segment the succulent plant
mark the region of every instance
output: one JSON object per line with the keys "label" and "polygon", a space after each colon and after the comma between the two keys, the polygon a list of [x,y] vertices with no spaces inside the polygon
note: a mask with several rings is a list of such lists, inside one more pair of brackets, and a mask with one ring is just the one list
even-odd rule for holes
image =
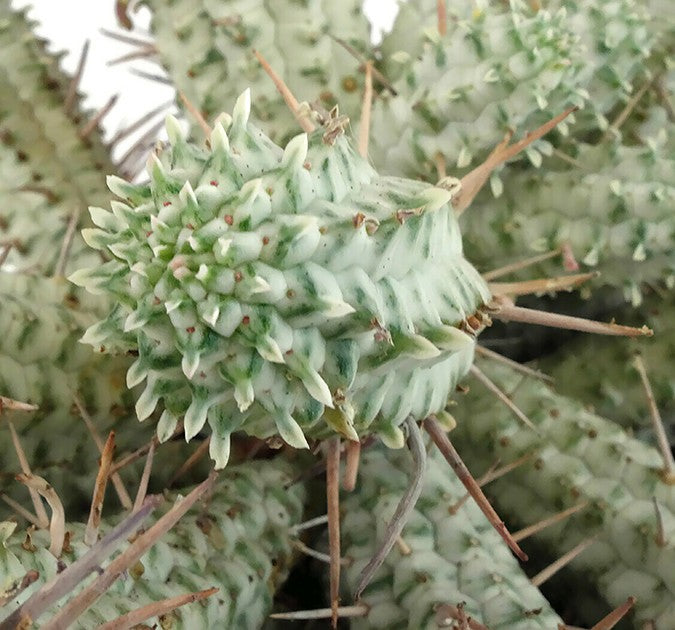
{"label": "succulent plant", "polygon": [[[208,444],[217,467],[226,465],[234,431],[299,447],[330,436],[346,437],[348,469],[363,446],[360,487],[347,497],[342,521],[348,587],[366,582],[357,572],[379,544],[384,522],[406,484],[406,454],[368,445],[374,436],[397,448],[422,425],[437,428],[430,413],[452,425],[446,404],[469,370],[486,383],[473,362],[477,334],[494,318],[546,319],[509,302],[508,283],[487,283],[467,260],[489,269],[564,243],[585,266],[602,270],[603,294],[639,303],[658,333],[666,329],[673,281],[672,150],[672,22],[655,1],[576,2],[463,4],[413,0],[402,7],[394,30],[374,52],[359,2],[211,0],[143,0],[151,10],[153,39],[136,56],[157,56],[198,120],[199,141],[188,141],[176,120],[168,119],[169,145],[158,144],[149,159],[149,181],[109,178],[112,205],[100,174],[117,170],[96,130],[100,115],[86,120],[77,101],[77,80],[62,74],[25,17],[0,0],[0,319],[0,395],[41,406],[26,416],[0,408],[0,487],[15,498],[20,487],[6,483],[19,468],[5,420],[16,427],[30,463],[74,510],[93,485],[98,455],[80,415],[91,415],[97,432],[114,429],[118,450],[147,446],[155,427],[131,422],[137,386],[136,416],[156,420],[158,437],[205,438],[188,460],[182,439],[158,447],[151,484],[164,490],[173,471],[193,463]],[[460,426],[450,435],[474,471],[529,453],[528,463],[494,485],[492,495],[509,522],[526,524],[572,505],[572,518],[537,535],[551,556],[585,546],[575,562],[613,606],[637,594],[636,622],[667,628],[675,624],[672,469],[660,469],[658,453],[587,409],[589,404],[635,428],[636,391],[625,369],[627,345],[613,340],[613,350],[561,348],[555,354],[562,389],[580,398],[577,403],[508,368],[479,364],[536,426],[525,429],[477,385],[453,409]],[[233,469],[198,515],[184,521],[108,590],[78,623],[88,628],[147,604],[163,614],[148,623],[194,627],[260,627],[291,558],[288,524],[299,517],[304,496],[283,456]],[[422,498],[402,534],[411,555],[394,550],[363,596],[369,614],[353,627],[422,627],[456,623],[508,628],[552,627],[561,622],[493,533],[436,455],[430,455]],[[45,530],[9,536],[15,524],[0,524],[0,602],[25,600],[20,583],[37,564],[43,581],[85,551],[91,528],[72,522],[70,541],[57,561]],[[501,147],[461,181],[443,175],[481,160],[506,133],[527,131],[571,103],[585,106],[548,142],[539,140],[526,151],[532,166],[521,159],[501,171],[499,165],[541,133]],[[374,57],[371,164],[357,156],[346,137],[347,117],[360,118],[367,57]],[[331,533],[331,614],[337,614],[337,490],[339,438],[326,441],[329,526]],[[644,353],[659,402],[672,395],[667,335]],[[319,103],[289,111],[257,62],[261,51],[300,99]],[[167,598],[216,584],[222,592],[199,603],[167,613]],[[494,198],[456,219],[488,176]],[[79,268],[71,277],[100,297],[67,286],[59,276]],[[230,115],[215,116],[249,85]],[[116,0],[118,15],[128,27],[127,0]],[[522,554],[494,513],[493,525]],[[104,524],[105,531],[133,517],[119,515]],[[437,183],[383,177],[392,172]],[[296,135],[295,123],[320,129]],[[248,122],[251,108],[263,131]],[[569,352],[581,360],[574,375]],[[547,263],[537,270],[561,275]]]}
{"label": "succulent plant", "polygon": [[317,100],[328,110],[338,103],[342,111],[351,116],[359,110],[362,97],[363,77],[358,68],[358,62],[335,38],[357,48],[368,47],[369,23],[361,11],[361,0],[338,4],[325,0],[294,1],[284,0],[267,3],[238,0],[173,0],[169,1],[143,0],[152,10],[151,28],[158,57],[177,87],[195,104],[207,121],[211,121],[246,88],[250,87],[257,96],[252,104],[255,117],[266,134],[280,144],[296,134],[297,123],[256,59],[254,49],[273,60],[291,89],[305,101]]}
{"label": "succulent plant", "polygon": [[211,454],[221,468],[227,461],[230,434],[239,428],[261,437],[278,434],[293,447],[306,447],[305,432],[317,438],[337,432],[353,440],[364,430],[380,434],[389,445],[403,445],[400,425],[410,413],[419,418],[442,409],[457,380],[469,369],[473,355],[475,329],[481,329],[481,308],[491,298],[485,283],[463,256],[457,220],[449,202],[455,191],[403,179],[381,178],[351,147],[343,135],[343,120],[330,117],[318,132],[296,136],[283,151],[249,123],[250,92],[238,98],[232,117],[222,117],[213,130],[208,151],[186,143],[175,121],[169,120],[170,149],[150,159],[150,184],[137,186],[112,177],[110,187],[123,201],[113,202],[112,213],[94,207],[91,218],[100,227],[83,232],[91,246],[113,254],[112,262],[73,274],[70,279],[94,292],[111,294],[117,304],[108,317],[87,330],[84,341],[107,349],[137,350],[139,355],[126,376],[130,386],[147,381],[135,408],[140,419],[148,417],[163,398],[164,410],[157,429],[161,438],[171,433],[182,415],[188,440],[208,421],[212,429]]}
{"label": "succulent plant", "polygon": [[474,386],[455,412],[458,422],[454,443],[477,469],[489,467],[497,457],[505,464],[527,453],[536,453],[536,457],[486,489],[502,514],[513,522],[526,525],[583,502],[588,502],[586,508],[561,524],[542,530],[536,537],[557,550],[570,550],[581,542],[595,540],[571,565],[596,583],[599,590],[611,605],[618,605],[632,595],[637,597],[635,623],[651,622],[658,628],[672,626],[675,621],[673,590],[675,583],[675,545],[673,538],[675,491],[672,476],[664,477],[662,460],[657,451],[629,435],[618,426],[586,410],[581,404],[557,394],[540,381],[527,377],[505,366],[482,366],[485,372],[507,392],[514,402],[536,427],[536,431],[524,426],[507,408],[497,409],[485,397],[479,386]]}
{"label": "succulent plant", "polygon": [[[283,484],[291,481],[293,467],[277,459],[268,462],[257,462],[229,468],[197,510],[193,510],[148,550],[126,575],[119,578],[70,628],[92,628],[146,605],[190,592],[216,587],[218,592],[202,602],[167,611],[159,618],[153,616],[146,622],[164,627],[205,628],[220,626],[253,630],[260,627],[271,608],[273,594],[289,573],[293,555],[289,527],[301,518],[304,499],[303,484]],[[17,523],[1,523],[2,540],[0,544],[0,597],[10,596],[2,612],[10,613],[48,580],[59,579],[58,575],[93,548],[85,542],[86,528],[84,523],[66,523],[69,539],[58,558],[51,553],[49,533],[45,530],[33,532],[14,532]],[[39,577],[33,586],[13,597],[12,590],[30,570],[38,570]],[[66,603],[62,601],[44,614],[51,617]],[[169,498],[168,507],[182,497],[174,492]],[[117,519],[104,524],[101,531],[107,533]],[[76,596],[80,588],[69,593]]]}
{"label": "succulent plant", "polygon": [[[494,630],[552,629],[563,623],[536,587],[532,585],[516,560],[473,501],[465,501],[465,488],[448,470],[448,466],[438,450],[428,455],[423,489],[414,511],[402,534],[403,549],[398,547],[393,549],[360,600],[369,610],[365,617],[352,619],[352,628],[421,629],[443,627],[452,617],[449,612],[458,607],[475,621]],[[387,522],[408,484],[406,453],[373,448],[363,451],[357,489],[343,498],[344,517],[341,524],[343,554],[350,560],[345,572],[347,592],[354,590],[362,567],[369,561],[383,535]]]}

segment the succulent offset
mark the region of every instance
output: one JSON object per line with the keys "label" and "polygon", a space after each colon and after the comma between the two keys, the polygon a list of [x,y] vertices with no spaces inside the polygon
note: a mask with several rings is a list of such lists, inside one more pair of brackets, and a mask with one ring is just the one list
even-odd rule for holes
{"label": "succulent offset", "polygon": [[378,432],[389,445],[403,445],[400,425],[410,413],[418,418],[442,410],[458,379],[467,372],[473,358],[474,334],[483,324],[481,310],[491,297],[485,283],[463,256],[459,228],[450,201],[455,191],[409,180],[379,177],[366,161],[358,157],[343,134],[344,120],[332,117],[313,135],[299,134],[282,150],[248,122],[251,94],[247,91],[238,100],[231,117],[222,117],[213,130],[208,151],[185,142],[176,121],[169,119],[170,149],[151,157],[149,185],[133,185],[112,177],[110,187],[123,201],[113,202],[112,212],[92,208],[92,219],[99,227],[83,232],[90,245],[114,255],[112,262],[73,274],[70,279],[94,292],[112,294],[117,305],[107,319],[88,329],[83,340],[106,349],[138,350],[138,357],[126,375],[129,386],[147,381],[135,408],[141,420],[151,415],[161,398],[164,409],[157,428],[161,438],[172,432],[183,415],[187,440],[209,423],[212,433],[211,454],[219,467],[226,464],[230,434],[239,428],[263,438],[277,433],[293,447],[306,447],[305,434],[318,437],[336,431],[354,441],[362,431]]}
{"label": "succulent offset", "polygon": [[[569,25],[564,13],[534,12],[523,3],[515,2],[511,10],[504,10],[498,3],[476,11],[468,4],[450,5],[449,32],[442,36],[431,26],[423,32],[428,38],[417,58],[405,55],[402,75],[394,84],[397,95],[384,94],[374,105],[370,154],[385,172],[436,181],[439,170],[461,168],[480,163],[509,129],[532,129],[571,104],[583,106],[586,95],[577,79],[581,61],[576,35]],[[412,8],[402,12],[398,19],[405,21],[392,33],[393,45],[406,45],[397,30],[404,27]],[[532,147],[527,151],[533,161],[542,159],[536,149]]]}

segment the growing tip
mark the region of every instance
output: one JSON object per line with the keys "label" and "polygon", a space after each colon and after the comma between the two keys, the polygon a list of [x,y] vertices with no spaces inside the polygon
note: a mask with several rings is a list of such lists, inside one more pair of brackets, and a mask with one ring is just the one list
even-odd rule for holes
{"label": "growing tip", "polygon": [[246,88],[236,100],[232,115],[234,126],[238,126],[245,127],[249,119],[251,107],[251,95],[250,88]]}

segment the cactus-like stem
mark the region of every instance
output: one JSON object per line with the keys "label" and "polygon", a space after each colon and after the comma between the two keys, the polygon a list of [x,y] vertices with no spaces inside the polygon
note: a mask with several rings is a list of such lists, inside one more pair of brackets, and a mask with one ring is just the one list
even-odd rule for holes
{"label": "cactus-like stem", "polygon": [[[365,616],[352,618],[352,628],[430,629],[438,627],[441,607],[463,605],[466,615],[494,630],[502,628],[526,630],[555,628],[561,621],[537,589],[533,587],[506,546],[474,502],[468,501],[451,514],[448,509],[465,495],[464,486],[449,471],[441,452],[433,448],[428,455],[421,496],[402,534],[409,549],[408,555],[394,548],[363,593],[360,602],[368,612]],[[355,491],[344,496],[343,541],[344,554],[353,561],[345,570],[346,586],[350,593],[355,589],[362,569],[384,537],[387,517],[393,512],[407,484],[408,455],[371,448],[362,452],[362,475]]]}
{"label": "cactus-like stem", "polygon": [[[611,605],[618,605],[631,595],[637,596],[635,616],[637,622],[653,621],[657,627],[668,627],[675,619],[673,600],[675,549],[672,526],[675,507],[675,487],[664,477],[662,460],[655,450],[628,435],[618,426],[584,409],[580,404],[554,393],[547,385],[516,372],[507,366],[494,364],[481,366],[506,391],[537,427],[538,434],[522,426],[506,407],[499,409],[471,390],[455,413],[459,419],[455,440],[475,466],[486,466],[496,457],[509,462],[536,447],[539,456],[530,464],[520,467],[505,479],[494,482],[488,489],[490,496],[510,522],[528,524],[584,500],[591,505],[559,525],[544,530],[536,535],[559,555],[585,540],[595,538],[597,542],[577,558],[571,566],[594,580],[602,594]],[[652,498],[657,500],[666,532],[664,546],[657,543],[658,528]]]}
{"label": "cactus-like stem", "polygon": [[[60,617],[74,619],[75,611],[83,611],[81,604],[93,602],[87,611],[79,614],[72,628],[91,628],[141,607],[177,596],[214,587],[220,591],[202,602],[166,612],[162,617],[162,623],[172,622],[186,628],[206,628],[221,625],[252,630],[260,627],[271,608],[273,593],[286,577],[293,556],[289,528],[301,518],[304,495],[303,485],[295,484],[283,489],[283,484],[291,479],[293,468],[280,459],[269,462],[257,462],[227,469],[198,508],[192,510],[158,540],[154,528],[160,525],[161,519],[122,553],[114,556],[109,565],[103,556],[97,563],[104,568],[97,579],[108,585],[104,592],[96,585],[97,600],[89,597],[89,587],[83,589],[71,584],[58,605],[51,605],[40,617],[40,623],[55,624]],[[0,593],[12,592],[11,600],[2,611],[10,612],[21,604],[41,585],[54,577],[58,586],[63,564],[74,567],[78,559],[97,550],[84,545],[84,523],[68,523],[69,540],[59,560],[47,552],[44,532],[28,534],[28,544],[23,544],[25,536],[12,532],[16,524],[2,523],[3,543],[0,547]],[[32,587],[21,592],[14,586],[33,568],[41,573]],[[129,564],[125,554],[135,558],[140,552],[144,554],[132,563],[126,577],[114,580],[114,567]],[[102,529],[106,532],[112,526],[104,522]],[[145,552],[145,537],[152,547]],[[156,616],[147,623],[159,623]]]}

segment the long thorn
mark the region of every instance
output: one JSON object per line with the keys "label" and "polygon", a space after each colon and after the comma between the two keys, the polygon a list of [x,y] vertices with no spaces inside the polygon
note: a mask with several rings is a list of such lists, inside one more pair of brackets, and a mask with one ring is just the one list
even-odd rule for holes
{"label": "long thorn", "polygon": [[559,512],[551,516],[541,520],[531,525],[513,533],[513,538],[518,542],[564,520],[570,516],[585,508],[590,504],[586,501],[584,501]]}
{"label": "long thorn", "polygon": [[365,74],[365,81],[358,141],[358,151],[362,158],[367,158],[368,150],[373,92],[373,85],[372,76],[373,64],[370,60],[366,63]]}
{"label": "long thorn", "polygon": [[182,606],[202,600],[215,594],[219,589],[215,587],[204,590],[168,598],[159,602],[154,602],[123,615],[112,621],[106,623],[99,626],[97,630],[131,630],[134,628],[138,628],[143,621],[155,617],[161,618],[163,616]]}
{"label": "long thorn", "polygon": [[675,123],[675,108],[671,102],[669,93],[665,86],[662,77],[655,82],[653,87],[659,99],[660,103],[666,112],[669,120]]}
{"label": "long thorn", "polygon": [[117,162],[118,169],[128,171],[128,161],[140,151],[148,148],[148,144],[152,144],[156,138],[157,134],[164,125],[164,121],[159,121],[151,127],[140,137],[134,142]]}
{"label": "long thorn", "polygon": [[70,600],[43,626],[43,630],[60,630],[68,627],[107,590],[119,577],[122,573],[135,564],[150,547],[155,544],[160,537],[175,525],[182,516],[208,491],[213,487],[216,476],[213,472],[208,478],[177,503],[150,528],[138,536],[134,542],[121,554],[114,559],[110,563],[98,577],[76,596]]}
{"label": "long thorn", "polygon": [[[104,444],[95,427],[92,419],[79,396],[77,394],[72,398],[100,453],[103,454]],[[127,510],[131,510],[133,505],[129,495],[119,474],[115,471],[114,466],[111,466],[109,473],[114,488],[122,506]]]}
{"label": "long thorn", "polygon": [[422,490],[424,474],[426,467],[426,451],[420,430],[414,419],[409,416],[405,422],[408,430],[409,444],[414,466],[408,487],[401,498],[391,519],[387,526],[384,539],[370,561],[361,571],[354,594],[355,600],[359,600],[364,590],[370,582],[377,569],[381,566],[408,521]]}
{"label": "long thorn", "polygon": [[198,124],[202,130],[207,141],[210,137],[212,130],[197,107],[189,100],[185,93],[179,90],[178,93],[180,99],[182,103]]}
{"label": "long thorn", "polygon": [[[332,618],[334,612],[332,608],[324,608],[314,610],[298,611],[282,613],[274,613],[270,615],[271,619],[285,620],[294,621]],[[337,613],[340,618],[345,618],[364,617],[368,615],[369,611],[369,607],[364,604],[359,604],[351,606],[338,607]]]}
{"label": "long thorn", "polygon": [[588,167],[578,160],[574,158],[560,149],[554,148],[551,155],[554,155],[563,161],[583,171],[588,170]]}
{"label": "long thorn", "polygon": [[210,434],[198,447],[179,468],[172,476],[168,482],[166,487],[172,487],[177,480],[179,479],[197,464],[208,452],[211,440]]}
{"label": "long thorn", "polygon": [[340,548],[340,527],[339,494],[340,446],[340,437],[334,437],[327,440],[326,451],[326,486],[329,542],[330,562],[330,598],[332,614],[331,621],[333,629],[337,628],[341,553]]}
{"label": "long thorn", "polygon": [[675,484],[675,464],[669,442],[660,412],[658,408],[642,357],[637,353],[633,360],[633,365],[639,374],[647,400],[652,424],[663,463],[662,478],[669,484]]}
{"label": "long thorn", "polygon": [[[148,453],[153,444],[156,448],[159,444],[159,440],[155,434],[148,442],[131,453],[130,453],[114,463],[111,469],[111,474],[118,472],[118,471],[136,461]],[[183,431],[183,426],[182,421],[179,422],[170,439],[180,435]]]}
{"label": "long thorn", "polygon": [[437,23],[439,35],[443,38],[447,33],[447,9],[445,0],[437,0]]}
{"label": "long thorn", "polygon": [[[26,475],[32,475],[31,469],[15,428],[12,422],[8,420],[8,424],[14,449],[17,455],[22,472]],[[46,528],[49,524],[49,518],[38,492],[29,486],[29,492],[39,524],[39,528]]]}
{"label": "long thorn", "polygon": [[157,53],[156,45],[152,44],[148,44],[148,45],[115,58],[108,61],[106,65],[110,67],[116,65],[136,59],[140,59],[149,57]]}
{"label": "long thorn", "polygon": [[536,427],[523,411],[519,409],[511,399],[485,374],[476,366],[472,365],[470,369],[470,373],[508,408],[525,426],[538,433],[538,429]]}
{"label": "long thorn", "polygon": [[550,384],[554,382],[554,379],[550,376],[538,370],[536,370],[512,360],[507,357],[482,346],[477,345],[475,349],[476,353],[489,360],[504,364],[525,375],[542,381]]}
{"label": "long thorn", "polygon": [[167,76],[160,74],[156,73],[152,73],[144,71],[134,68],[130,68],[129,73],[135,76],[163,85],[171,86],[173,85],[171,81]]}
{"label": "long thorn", "polygon": [[424,427],[430,435],[432,439],[462,483],[472,496],[491,524],[519,559],[527,561],[528,557],[513,539],[507,528],[485,496],[439,423],[432,415],[424,420]]}
{"label": "long thorn", "polygon": [[303,130],[307,133],[311,133],[315,128],[314,123],[308,118],[301,113],[299,103],[281,77],[277,74],[259,51],[253,50],[254,55],[273,82],[287,105],[292,114],[293,114]]}
{"label": "long thorn", "polygon": [[144,466],[143,471],[134,503],[132,511],[135,512],[141,508],[145,500],[150,476],[154,459],[155,448],[154,443],[151,443]]}
{"label": "long thorn", "polygon": [[89,51],[90,41],[86,40],[82,48],[76,70],[69,83],[64,102],[64,111],[67,115],[70,114],[76,101],[77,93],[86,63]]}
{"label": "long thorn", "polygon": [[97,127],[105,117],[112,109],[115,105],[120,95],[115,94],[108,101],[85,125],[78,133],[79,138],[85,141]]}
{"label": "long thorn", "polygon": [[667,543],[665,532],[665,528],[662,514],[656,497],[652,497],[654,506],[657,529],[655,537],[655,541],[658,547],[665,547]]}
{"label": "long thorn", "polygon": [[589,272],[589,273],[561,276],[550,278],[542,278],[525,281],[509,282],[496,282],[489,283],[489,288],[493,294],[497,294],[513,296],[518,296],[556,292],[563,290],[570,290],[586,282],[599,276],[599,272]]}
{"label": "long thorn", "polygon": [[610,138],[616,136],[618,131],[628,118],[635,108],[639,101],[653,84],[655,78],[652,78],[644,83],[640,88],[629,100],[625,106],[616,118],[607,129],[601,138],[601,142],[607,141]]}
{"label": "long thorn", "polygon": [[84,543],[90,547],[97,541],[102,512],[102,508],[111,465],[113,457],[115,442],[115,432],[111,430],[104,446],[100,461],[99,469],[96,478],[89,516],[84,535]]}
{"label": "long thorn", "polygon": [[[302,553],[327,564],[331,564],[331,555],[323,553],[309,547],[300,540],[295,539],[291,541],[291,544]],[[348,566],[351,564],[351,560],[347,558],[340,558],[339,562],[341,565]]]}
{"label": "long thorn", "polygon": [[[361,64],[362,68],[364,68],[368,60],[364,57],[352,46],[346,41],[331,34],[328,35],[341,46]],[[396,96],[397,92],[391,83],[377,68],[373,67],[372,70],[373,77],[394,96]]]}
{"label": "long thorn", "polygon": [[627,598],[625,602],[616,608],[601,620],[592,626],[591,630],[611,630],[633,607],[637,600],[632,596]]}
{"label": "long thorn", "polygon": [[594,536],[594,537],[583,540],[573,548],[540,572],[531,579],[531,583],[535,586],[539,587],[561,569],[568,564],[583,552],[587,548],[595,542],[598,536]]}
{"label": "long thorn", "polygon": [[484,280],[489,281],[497,278],[523,269],[555,257],[561,254],[562,249],[559,247],[553,250],[498,268],[482,274]]}
{"label": "long thorn", "polygon": [[620,325],[613,323],[607,323],[554,313],[550,313],[543,311],[516,306],[506,298],[499,296],[495,298],[496,310],[490,313],[491,317],[505,321],[512,321],[572,330],[605,335],[634,337],[643,336],[653,336],[653,331],[646,326],[639,328]]}
{"label": "long thorn", "polygon": [[122,33],[118,33],[102,27],[99,31],[104,36],[117,41],[128,44],[141,47],[144,46],[151,45],[152,41],[136,37]]}
{"label": "long thorn", "polygon": [[459,193],[453,200],[453,205],[457,214],[461,214],[471,203],[488,178],[490,173],[498,166],[519,153],[536,140],[541,138],[549,132],[570,114],[579,108],[571,107],[527,135],[522,139],[498,151],[494,151],[484,162],[462,178],[462,187]]}
{"label": "long thorn", "polygon": [[8,257],[14,245],[14,242],[10,242],[2,245],[2,249],[0,252],[0,268],[4,264]]}
{"label": "long thorn", "polygon": [[356,485],[359,466],[361,449],[361,444],[362,443],[350,440],[346,444],[346,460],[342,486],[345,491],[351,492],[355,489]]}
{"label": "long thorn", "polygon": [[39,409],[39,406],[34,404],[26,403],[9,398],[8,397],[0,396],[0,414],[5,410],[13,410],[30,412]]}
{"label": "long thorn", "polygon": [[136,131],[155,116],[169,108],[173,103],[173,101],[169,101],[159,105],[148,112],[126,127],[118,131],[109,142],[110,146],[114,146],[121,141]]}
{"label": "long thorn", "polygon": [[64,277],[65,269],[69,256],[71,247],[76,233],[81,211],[81,207],[77,206],[71,213],[59,254],[59,257],[56,263],[53,275],[54,278]]}
{"label": "long thorn", "polygon": [[49,552],[56,558],[60,558],[65,538],[65,513],[62,503],[53,487],[43,478],[33,474],[22,474],[16,475],[16,480],[35,490],[45,499],[51,508],[52,514],[49,524],[50,542]]}
{"label": "long thorn", "polygon": [[322,515],[298,524],[293,526],[289,529],[289,533],[293,535],[297,535],[301,531],[325,524],[329,521],[327,515]]}

